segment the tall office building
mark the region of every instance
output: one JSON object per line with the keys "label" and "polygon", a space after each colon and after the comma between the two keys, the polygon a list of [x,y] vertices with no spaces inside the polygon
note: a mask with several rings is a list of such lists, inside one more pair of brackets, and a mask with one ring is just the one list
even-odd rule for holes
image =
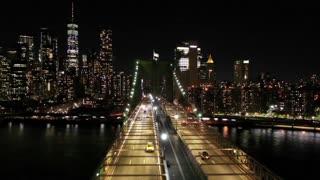
{"label": "tall office building", "polygon": [[121,99],[125,100],[127,99],[128,91],[129,91],[128,86],[130,86],[130,76],[126,74],[122,71],[117,74],[114,74],[113,86],[114,92],[114,97],[121,97]]}
{"label": "tall office building", "polygon": [[200,66],[200,60],[202,57],[201,53],[201,49],[198,46],[197,42],[191,41],[189,42],[183,42],[181,46],[178,46],[175,50],[176,70],[178,76],[184,87],[198,87],[199,85],[198,69]]}
{"label": "tall office building", "polygon": [[72,10],[71,21],[68,25],[67,23],[67,56],[66,69],[69,69],[74,68],[75,70],[76,75],[78,75],[79,67],[79,50],[78,31],[78,26],[74,21],[74,1],[72,1]]}
{"label": "tall office building", "polygon": [[201,62],[201,64],[199,68],[199,77],[200,87],[206,87],[207,85],[207,73],[208,75],[207,66],[207,62]]}
{"label": "tall office building", "polygon": [[234,83],[241,83],[245,82],[249,80],[249,60],[236,60],[234,63]]}
{"label": "tall office building", "polygon": [[74,98],[74,86],[76,78],[79,74],[79,47],[78,30],[78,26],[74,21],[74,1],[72,1],[72,8],[71,21],[67,26],[67,59],[65,64],[66,74],[67,95],[67,99],[69,100],[73,100]]}
{"label": "tall office building", "polygon": [[123,72],[119,72],[118,74],[114,73],[113,78],[113,84],[114,94],[113,99],[114,105],[119,106],[121,106],[120,107],[124,105],[124,103],[128,101],[130,95],[130,91],[132,82],[132,76],[128,75]]}
{"label": "tall office building", "polygon": [[0,100],[8,100],[10,91],[10,62],[8,58],[6,56],[5,50],[0,44]]}
{"label": "tall office building", "polygon": [[100,75],[101,81],[101,93],[105,95],[112,96],[113,91],[112,89],[113,71],[112,52],[112,31],[110,30],[103,30],[100,34],[100,47],[99,58],[101,65],[101,77]]}
{"label": "tall office building", "polygon": [[27,63],[28,45],[23,43],[17,43],[16,48],[15,50],[11,50],[7,52],[7,58],[11,61],[10,66],[10,71],[11,69],[10,76],[10,88],[11,90],[10,95],[10,100],[19,100],[17,101],[23,100],[26,95],[27,91],[27,81],[26,77]]}
{"label": "tall office building", "polygon": [[90,78],[91,78],[90,76],[89,69],[88,56],[84,54],[83,56],[82,54],[82,60],[81,77],[81,82],[84,88],[84,94],[86,95],[90,95]]}
{"label": "tall office building", "polygon": [[19,41],[17,42],[27,44],[28,48],[28,56],[27,54],[28,62],[26,62],[32,66],[34,62],[35,58],[34,60],[34,40],[33,36],[21,35],[19,37]]}
{"label": "tall office building", "polygon": [[47,28],[41,28],[40,38],[40,42],[39,57],[41,64],[41,78],[42,84],[41,88],[42,88],[41,92],[42,92],[41,96],[46,99],[54,99],[56,96],[56,89],[57,79],[56,81],[57,69],[58,58],[57,51],[57,42],[58,44],[57,38],[52,35]]}
{"label": "tall office building", "polygon": [[58,102],[64,102],[68,99],[66,99],[67,89],[65,79],[66,81],[66,75],[65,71],[61,70],[60,69],[57,73],[57,98]]}
{"label": "tall office building", "polygon": [[210,53],[207,63],[207,78],[208,84],[213,85],[215,84],[216,78],[216,73],[215,68],[214,61]]}
{"label": "tall office building", "polygon": [[102,92],[101,79],[101,69],[102,69],[100,61],[98,59],[98,55],[95,53],[91,55],[92,61],[91,66],[93,67],[89,70],[91,70],[91,75],[89,75],[93,78],[90,78],[90,87],[92,91],[92,96],[96,96]]}
{"label": "tall office building", "polygon": [[32,94],[34,93],[33,88],[34,87],[33,80],[32,71],[34,68],[34,60],[35,62],[34,55],[34,41],[33,36],[20,35],[18,43],[20,43],[27,44],[28,48],[27,63],[27,69],[26,73],[27,83],[27,94]]}

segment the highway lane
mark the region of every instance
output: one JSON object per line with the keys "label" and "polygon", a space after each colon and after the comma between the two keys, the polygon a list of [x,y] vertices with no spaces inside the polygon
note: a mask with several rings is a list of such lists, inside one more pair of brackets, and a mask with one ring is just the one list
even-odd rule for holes
{"label": "highway lane", "polygon": [[[189,120],[185,112],[169,103],[165,105],[168,115],[171,117],[174,128],[177,129],[179,135],[192,153],[193,156],[201,167],[202,171],[207,175],[208,179],[217,179],[215,178],[224,179],[237,180],[252,179],[256,179],[255,174],[249,169],[240,161],[241,157],[236,155],[236,149],[226,149],[217,141],[220,136],[216,133],[215,133],[208,127],[203,123],[195,123],[191,120]],[[211,157],[207,160],[202,160],[199,154],[202,151],[207,151]],[[187,123],[183,125],[182,121],[187,121]],[[178,118],[172,118],[178,115]]]}
{"label": "highway lane", "polygon": [[[158,132],[152,112],[151,103],[147,103],[145,102],[138,106],[135,114],[133,114],[127,124],[123,128],[121,134],[117,139],[111,150],[108,153],[104,161],[104,165],[100,172],[99,180],[100,179],[112,180],[123,179],[129,180],[134,179],[159,180],[166,179],[164,166],[159,143],[159,137]],[[154,145],[154,152],[146,152],[145,148],[148,142],[152,142]]]}

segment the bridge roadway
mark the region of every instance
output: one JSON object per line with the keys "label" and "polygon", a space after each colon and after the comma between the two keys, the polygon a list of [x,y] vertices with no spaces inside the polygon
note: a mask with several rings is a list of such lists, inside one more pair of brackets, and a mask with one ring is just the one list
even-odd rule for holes
{"label": "bridge roadway", "polygon": [[[167,102],[162,103],[162,107],[171,118],[172,124],[177,131],[177,133],[191,153],[191,158],[195,159],[203,172],[209,180],[214,179],[238,180],[253,179],[281,179],[245,153],[219,134],[218,132],[214,132],[210,127],[196,119],[188,119],[188,118],[184,110]],[[210,158],[204,161],[199,154],[199,153],[206,150],[210,156]],[[174,117],[178,114],[178,118]]]}
{"label": "bridge roadway", "polygon": [[[142,102],[136,108],[123,126],[116,139],[107,154],[94,179],[106,179],[110,180],[119,179],[139,179],[154,180],[177,179],[185,180],[192,179],[215,179],[238,180],[263,179],[267,180],[272,179],[281,179],[270,171],[220,135],[219,133],[214,131],[204,123],[194,119],[189,120],[184,110],[170,103],[164,102],[160,111],[154,111],[151,102]],[[159,132],[165,132],[169,133],[169,139],[170,143],[160,142],[159,136]],[[155,146],[154,152],[145,152],[147,142],[152,142]],[[210,158],[206,160],[201,159],[199,152],[206,151],[210,154]],[[173,117],[179,115],[178,119],[172,118],[163,118],[163,109],[169,117]],[[170,161],[171,167],[167,165],[167,160]],[[153,116],[157,114],[158,120]],[[172,130],[174,131],[176,135],[172,135]],[[168,124],[174,127],[169,128]],[[181,148],[176,149],[179,145]],[[165,148],[165,151],[160,150]]]}
{"label": "bridge roadway", "polygon": [[[95,179],[116,180],[120,179],[133,180],[139,179],[150,180],[163,180],[168,179],[168,175],[166,173],[167,166],[163,156],[159,143],[159,136],[152,110],[152,106],[150,102],[143,102],[138,105],[128,120],[123,126],[122,129],[111,148],[108,152],[100,168],[96,175]],[[147,142],[152,142],[154,145],[154,152],[146,152],[145,147],[146,149]]]}

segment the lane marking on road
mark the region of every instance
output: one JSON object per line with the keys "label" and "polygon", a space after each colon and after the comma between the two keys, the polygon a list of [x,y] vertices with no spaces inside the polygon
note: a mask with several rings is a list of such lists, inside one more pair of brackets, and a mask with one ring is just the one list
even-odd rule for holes
{"label": "lane marking on road", "polygon": [[[124,140],[121,145],[119,149],[123,149],[123,147],[128,138],[128,134],[129,134],[130,134],[131,130],[134,125],[135,121],[133,124],[129,124],[130,128],[129,126],[129,130],[126,131],[129,133],[125,135],[125,136]],[[113,175],[115,171],[116,167],[117,166],[112,166],[112,169],[108,169],[110,170],[110,174],[112,174]],[[115,157],[114,163],[117,163],[119,158],[118,156],[119,156],[121,152],[120,151],[117,157],[116,155],[116,159]],[[107,179],[111,180],[112,178],[112,176],[108,177]],[[134,118],[135,119],[137,118],[138,114],[138,112]],[[141,107],[142,106],[139,106],[138,111],[139,112]]]}

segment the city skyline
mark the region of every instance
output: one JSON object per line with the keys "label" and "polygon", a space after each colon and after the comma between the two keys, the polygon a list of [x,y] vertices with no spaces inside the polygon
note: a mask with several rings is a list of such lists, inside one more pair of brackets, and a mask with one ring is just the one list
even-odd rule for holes
{"label": "city skyline", "polygon": [[[243,4],[224,4],[220,3],[215,6],[202,2],[191,6],[186,3],[171,3],[167,2],[153,3],[142,2],[138,3],[121,3],[110,2],[109,7],[99,2],[75,1],[75,20],[79,25],[79,41],[80,53],[85,54],[90,47],[97,49],[99,45],[99,33],[104,27],[113,29],[114,54],[116,57],[115,64],[132,63],[137,59],[152,58],[153,49],[160,53],[160,60],[165,60],[173,58],[174,49],[178,43],[188,40],[197,40],[203,52],[205,57],[212,55],[217,67],[217,80],[233,80],[233,61],[238,60],[249,59],[252,68],[251,79],[255,79],[259,72],[268,72],[276,78],[291,81],[297,81],[301,78],[309,78],[311,74],[318,74],[317,68],[320,64],[317,50],[319,46],[316,42],[318,28],[316,24],[317,16],[314,12],[314,8],[296,4],[276,4],[272,2],[264,4],[251,3]],[[10,45],[17,41],[20,34],[32,35],[39,40],[40,28],[45,26],[58,35],[59,43],[59,53],[66,54],[66,24],[71,20],[71,0],[69,2],[57,2],[38,8],[27,2],[10,2],[1,13],[5,25],[0,31],[0,41],[5,41]],[[126,70],[131,70],[132,66]]]}

